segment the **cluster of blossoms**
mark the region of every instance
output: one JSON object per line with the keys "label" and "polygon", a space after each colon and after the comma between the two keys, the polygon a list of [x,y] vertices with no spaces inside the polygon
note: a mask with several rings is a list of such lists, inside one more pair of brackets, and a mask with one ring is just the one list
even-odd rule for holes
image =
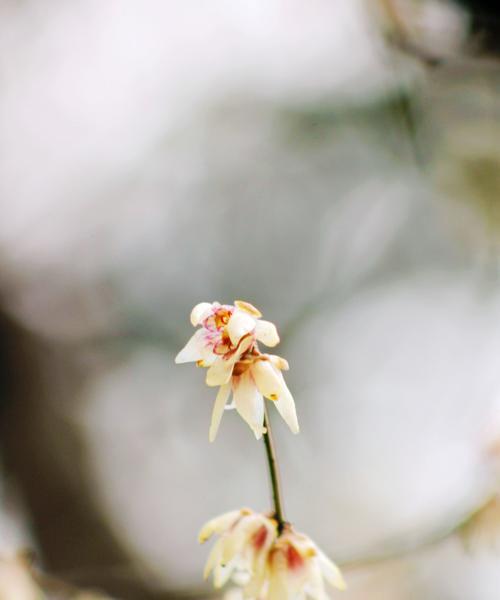
{"label": "cluster of blossoms", "polygon": [[[209,435],[210,442],[214,440],[225,408],[235,408],[253,431],[258,440],[264,432],[264,398],[271,400],[293,433],[298,433],[299,429],[294,401],[281,372],[289,369],[287,361],[278,356],[259,352],[258,341],[271,348],[279,344],[279,337],[275,326],[271,322],[260,319],[261,313],[253,306],[247,302],[237,301],[232,305],[222,305],[217,302],[211,303],[204,302],[195,306],[191,313],[191,322],[193,326],[201,326],[175,358],[176,363],[196,362],[198,366],[207,368],[206,380],[207,386],[220,387],[214,405]],[[233,403],[227,404],[232,391]]]}
{"label": "cluster of blossoms", "polygon": [[[259,311],[247,302],[235,301],[234,305],[222,305],[217,302],[197,304],[191,312],[191,323],[197,330],[175,359],[176,363],[196,362],[198,366],[207,368],[206,381],[208,386],[219,387],[213,411],[209,433],[210,442],[215,439],[224,410],[234,407],[259,439],[264,435],[275,501],[275,512],[270,515],[255,513],[248,509],[232,511],[209,521],[200,532],[199,540],[203,543],[215,534],[220,536],[212,548],[205,569],[206,578],[213,572],[214,585],[218,589],[231,580],[242,588],[244,597],[253,600],[326,600],[324,580],[339,589],[344,589],[345,585],[340,571],[308,537],[295,531],[283,518],[279,496],[274,452],[269,432],[265,406],[265,398],[272,402],[293,433],[298,433],[299,429],[294,401],[282,375],[282,370],[288,370],[288,361],[278,356],[261,352],[257,343],[273,348],[280,342],[275,325],[262,319]],[[232,392],[233,402],[228,404]]]}
{"label": "cluster of blossoms", "polygon": [[324,580],[340,590],[345,589],[345,584],[339,569],[307,536],[294,531],[291,526],[286,525],[282,533],[278,534],[278,524],[274,518],[245,509],[226,513],[208,522],[202,529],[199,535],[199,540],[202,544],[215,533],[221,536],[213,546],[206,564],[204,576],[208,577],[213,570],[214,586],[219,589],[230,579],[242,586],[244,597],[248,599],[303,600],[308,597],[314,600],[322,600],[326,598]]}

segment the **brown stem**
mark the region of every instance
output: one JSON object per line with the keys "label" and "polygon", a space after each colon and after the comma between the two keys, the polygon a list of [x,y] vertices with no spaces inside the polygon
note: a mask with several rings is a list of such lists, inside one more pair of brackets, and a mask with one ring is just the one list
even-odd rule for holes
{"label": "brown stem", "polygon": [[263,436],[270,476],[272,491],[274,506],[275,517],[278,523],[278,533],[281,534],[286,524],[284,516],[280,479],[275,447],[272,434],[269,416],[268,416],[266,403],[264,409],[264,424],[266,431]]}

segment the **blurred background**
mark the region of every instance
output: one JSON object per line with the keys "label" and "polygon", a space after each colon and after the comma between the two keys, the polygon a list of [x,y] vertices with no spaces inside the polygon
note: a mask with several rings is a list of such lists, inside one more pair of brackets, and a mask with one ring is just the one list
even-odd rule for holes
{"label": "blurred background", "polygon": [[269,499],[264,452],[235,413],[226,414],[216,443],[208,446],[207,431],[214,396],[199,371],[172,361],[192,332],[188,317],[194,303],[246,299],[278,325],[282,340],[278,350],[292,365],[287,380],[296,400],[302,435],[294,437],[275,419],[288,517],[345,567],[349,590],[331,597],[349,600],[499,600],[500,556],[488,545],[467,551],[458,533],[460,524],[498,490],[498,471],[485,448],[500,431],[500,118],[499,10],[487,3],[428,0],[242,0],[194,1],[0,0],[0,599],[57,598],[145,600],[206,597],[211,593],[201,574],[208,548],[197,546],[196,531],[210,517],[242,505],[267,511]]}

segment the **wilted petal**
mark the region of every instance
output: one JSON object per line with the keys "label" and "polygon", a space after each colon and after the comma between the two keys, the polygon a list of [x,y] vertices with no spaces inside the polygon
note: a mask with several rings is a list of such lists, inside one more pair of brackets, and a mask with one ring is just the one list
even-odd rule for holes
{"label": "wilted petal", "polygon": [[240,339],[247,334],[253,332],[256,326],[256,321],[254,317],[240,310],[236,310],[231,316],[227,325],[227,330],[232,344],[235,346],[239,343]]}
{"label": "wilted petal", "polygon": [[262,316],[261,312],[254,306],[253,305],[249,303],[244,301],[236,300],[234,303],[236,307],[243,311],[248,313],[258,319]]}
{"label": "wilted petal", "polygon": [[274,401],[278,400],[280,396],[286,393],[283,384],[278,372],[269,361],[263,361],[259,360],[254,362],[251,367],[251,373],[259,391],[267,398]]}
{"label": "wilted petal", "polygon": [[209,432],[209,441],[212,442],[215,440],[223,413],[228,399],[231,391],[231,383],[226,383],[220,387],[214,404],[211,421]]}
{"label": "wilted petal", "polygon": [[264,401],[253,380],[250,374],[250,369],[240,376],[233,379],[233,387],[234,399],[238,413],[249,425],[254,432],[257,439],[259,439],[265,431],[263,427],[264,411]]}
{"label": "wilted petal", "polygon": [[222,358],[218,358],[208,369],[206,377],[206,384],[211,387],[224,385],[230,380],[234,365],[234,360],[226,360]]}
{"label": "wilted petal", "polygon": [[212,311],[213,307],[212,303],[202,302],[195,306],[192,310],[190,317],[191,322],[193,326],[198,326]]}
{"label": "wilted petal", "polygon": [[274,403],[278,411],[289,427],[292,432],[296,434],[299,432],[299,428],[295,405],[293,398],[287,386],[281,373],[278,371],[278,375],[282,381],[282,391],[279,398]]}
{"label": "wilted petal", "polygon": [[230,528],[243,514],[247,514],[246,508],[241,510],[234,510],[223,514],[207,522],[202,528],[198,536],[199,543],[203,543],[209,539],[214,533],[220,534]]}
{"label": "wilted petal", "polygon": [[193,362],[204,359],[206,356],[204,333],[202,329],[198,329],[193,335],[182,350],[177,355],[174,362],[178,364],[189,362]]}
{"label": "wilted petal", "polygon": [[255,331],[256,336],[257,340],[269,347],[274,347],[279,343],[280,339],[275,325],[271,322],[263,320],[258,320],[256,324]]}

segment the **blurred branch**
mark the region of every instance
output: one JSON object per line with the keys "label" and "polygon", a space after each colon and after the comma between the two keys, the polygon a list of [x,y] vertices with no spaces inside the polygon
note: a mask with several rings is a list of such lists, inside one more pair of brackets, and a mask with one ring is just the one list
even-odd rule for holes
{"label": "blurred branch", "polygon": [[494,496],[488,496],[488,498],[478,507],[460,517],[455,521],[433,531],[425,538],[408,544],[402,543],[393,543],[391,548],[384,552],[369,554],[363,557],[348,559],[338,562],[339,566],[346,570],[353,570],[391,561],[424,551],[445,541],[455,535],[460,535],[463,530],[469,523],[475,517],[489,504]]}

